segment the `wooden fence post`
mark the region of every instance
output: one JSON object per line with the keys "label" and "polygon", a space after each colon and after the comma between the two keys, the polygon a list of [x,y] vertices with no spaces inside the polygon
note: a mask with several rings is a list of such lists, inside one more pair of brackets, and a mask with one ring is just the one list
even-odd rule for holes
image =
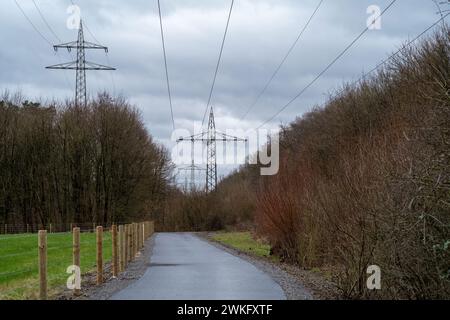
{"label": "wooden fence post", "polygon": [[135,250],[135,229],[134,224],[133,222],[130,226],[131,231],[130,240],[130,247],[131,247],[130,251],[131,257],[130,256],[130,261],[134,260]]}
{"label": "wooden fence post", "polygon": [[137,234],[138,240],[137,238],[138,246],[137,251],[139,252],[141,248],[141,230],[140,225],[141,227],[140,221],[136,226],[137,230]]}
{"label": "wooden fence post", "polygon": [[112,238],[112,261],[113,263],[112,274],[113,278],[118,276],[118,272],[119,266],[118,267],[119,262],[118,249],[117,225],[113,224],[111,228]]}
{"label": "wooden fence post", "polygon": [[136,232],[135,223],[132,223],[132,227],[131,225],[132,231],[132,260],[134,260],[136,252],[136,234],[135,234]]}
{"label": "wooden fence post", "polygon": [[147,238],[147,222],[145,222],[143,223],[144,227],[144,243]]}
{"label": "wooden fence post", "polygon": [[39,283],[40,287],[39,294],[40,300],[47,300],[47,230],[39,230],[38,235],[38,245],[39,267]]}
{"label": "wooden fence post", "polygon": [[8,232],[8,226],[6,223],[4,226],[4,234],[7,234]]}
{"label": "wooden fence post", "polygon": [[129,242],[129,226],[127,223],[124,228],[125,228],[125,266],[127,266],[129,261],[129,251],[130,247]]}
{"label": "wooden fence post", "polygon": [[134,255],[134,259],[137,254],[139,250],[138,239],[138,223],[134,223],[134,244],[135,242],[134,247],[135,250]]}
{"label": "wooden fence post", "polygon": [[138,234],[138,250],[142,249],[142,224],[139,222],[137,225],[138,231],[137,236]]}
{"label": "wooden fence post", "polygon": [[50,222],[49,227],[49,233],[52,233],[52,225]]}
{"label": "wooden fence post", "polygon": [[132,258],[132,231],[131,224],[129,224],[127,225],[128,233],[128,262],[131,262]]}
{"label": "wooden fence post", "polygon": [[[76,227],[77,228],[73,228],[73,265],[78,267],[78,268],[82,267],[80,265],[80,228]],[[73,292],[74,295],[76,296],[80,295],[80,289],[76,288],[75,288]]]}
{"label": "wooden fence post", "polygon": [[135,256],[139,251],[139,229],[138,227],[139,223],[135,223],[135,244],[136,242],[135,251]]}
{"label": "wooden fence post", "polygon": [[103,232],[103,227],[101,226],[97,226],[96,230],[96,234],[97,254],[96,260],[97,264],[97,276],[96,281],[97,279],[97,285],[102,284],[103,282],[103,254],[102,250]]}
{"label": "wooden fence post", "polygon": [[145,241],[145,223],[143,223],[145,222],[141,223],[141,234],[142,248],[144,247]]}
{"label": "wooden fence post", "polygon": [[139,252],[141,246],[140,239],[140,227],[139,229],[140,223],[136,223],[136,227],[137,233],[136,231],[137,241],[137,252]]}
{"label": "wooden fence post", "polygon": [[140,223],[136,223],[136,230],[137,230],[136,234],[137,240],[136,239],[137,245],[137,252],[139,252],[140,248],[140,231],[139,229]]}
{"label": "wooden fence post", "polygon": [[131,262],[133,260],[133,256],[134,250],[133,243],[134,233],[133,228],[133,224],[130,224],[129,227],[130,232],[129,236],[130,244],[129,242],[130,250],[130,257],[129,261]]}
{"label": "wooden fence post", "polygon": [[124,267],[124,227],[123,225],[119,225],[118,229],[119,243],[119,272],[123,272],[125,268]]}
{"label": "wooden fence post", "polygon": [[128,263],[128,253],[129,249],[128,242],[128,226],[126,223],[124,226],[124,267],[125,269]]}

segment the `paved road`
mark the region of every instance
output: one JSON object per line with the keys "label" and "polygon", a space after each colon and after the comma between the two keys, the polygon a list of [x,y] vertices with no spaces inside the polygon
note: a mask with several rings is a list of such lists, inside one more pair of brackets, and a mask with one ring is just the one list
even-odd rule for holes
{"label": "paved road", "polygon": [[191,299],[195,300],[232,299],[240,300],[257,299],[287,299],[280,286],[267,275],[249,263],[224,251],[189,233],[157,233],[150,264],[148,269],[142,277],[124,290],[120,291],[110,298],[114,300],[145,299]]}

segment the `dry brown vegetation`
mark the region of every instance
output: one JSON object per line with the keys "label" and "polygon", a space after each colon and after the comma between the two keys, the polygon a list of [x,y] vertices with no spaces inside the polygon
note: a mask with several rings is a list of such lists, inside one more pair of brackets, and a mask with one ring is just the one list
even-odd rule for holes
{"label": "dry brown vegetation", "polygon": [[54,230],[66,229],[69,223],[97,223],[106,225],[115,222],[124,222],[146,217],[161,210],[168,191],[171,166],[167,152],[160,146],[154,143],[145,128],[139,112],[122,98],[114,99],[105,94],[100,95],[85,108],[80,108],[68,103],[64,105],[51,104],[47,106],[22,100],[19,95],[12,96],[5,93],[0,104],[0,223],[15,225],[29,225],[31,231],[42,225],[47,226],[53,222]]}
{"label": "dry brown vegetation", "polygon": [[258,178],[251,172],[258,169],[249,167],[244,170],[235,173],[227,177],[219,184],[217,192],[207,194],[200,189],[186,193],[179,190],[173,190],[167,201],[164,213],[158,217],[158,228],[167,231],[214,231],[223,229],[229,227],[241,229],[248,229],[252,222],[255,208],[256,196],[254,184]]}
{"label": "dry brown vegetation", "polygon": [[[338,283],[345,297],[422,298],[450,297],[450,180],[450,95],[450,34],[444,31],[415,48],[406,49],[375,76],[356,86],[344,88],[343,92],[335,96],[323,107],[304,116],[282,130],[282,168],[278,175],[263,182],[258,197],[256,219],[259,231],[268,236],[276,249],[285,258],[308,268],[329,264],[339,267]],[[372,264],[380,265],[383,277],[383,289],[377,293],[366,290],[367,266]]]}
{"label": "dry brown vegetation", "polygon": [[[373,76],[356,85],[345,86],[341,92],[332,96],[324,107],[316,108],[282,129],[280,140],[281,161],[279,174],[272,177],[260,177],[257,168],[246,166],[221,183],[214,197],[214,209],[221,219],[223,225],[237,223],[246,219],[254,219],[256,231],[269,240],[273,249],[281,258],[307,268],[333,267],[336,271],[336,281],[344,298],[450,298],[450,35],[448,29],[443,29],[416,47],[407,47]],[[382,291],[367,291],[367,265],[380,265],[382,272]],[[197,217],[209,216],[199,206]]]}

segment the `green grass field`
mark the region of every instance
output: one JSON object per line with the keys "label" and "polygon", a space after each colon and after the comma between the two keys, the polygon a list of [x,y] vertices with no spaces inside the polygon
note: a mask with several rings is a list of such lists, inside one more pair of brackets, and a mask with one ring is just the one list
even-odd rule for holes
{"label": "green grass field", "polygon": [[[38,282],[38,239],[37,234],[21,234],[17,235],[0,235],[0,300],[11,299],[36,299],[39,291]],[[54,234],[48,234],[47,242],[48,246],[47,256],[48,264],[48,279],[49,297],[55,295],[65,284],[69,276],[66,272],[67,267],[72,265],[72,233],[56,233]],[[85,273],[95,268],[96,254],[96,237],[95,233],[81,233],[80,240],[81,273]],[[111,242],[111,237],[109,232],[105,232],[103,236],[103,252],[104,262],[110,261],[112,255]]]}
{"label": "green grass field", "polygon": [[277,258],[270,255],[270,245],[258,239],[255,239],[250,232],[221,232],[213,235],[213,239],[228,246],[235,248],[239,250],[253,255],[272,259],[277,261]]}

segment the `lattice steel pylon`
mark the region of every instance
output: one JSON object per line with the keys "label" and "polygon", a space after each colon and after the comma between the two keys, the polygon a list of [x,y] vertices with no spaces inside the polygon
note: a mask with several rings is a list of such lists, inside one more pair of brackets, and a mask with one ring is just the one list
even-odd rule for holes
{"label": "lattice steel pylon", "polygon": [[[211,107],[208,124],[208,130],[199,134],[187,137],[182,137],[176,140],[178,143],[184,141],[191,141],[192,143],[199,142],[206,142],[207,148],[206,176],[205,191],[208,193],[214,191],[217,187],[217,172],[216,149],[216,141],[227,142],[235,141],[233,142],[237,143],[238,141],[247,143],[247,139],[237,137],[228,135],[220,132],[216,130],[213,108]],[[192,159],[194,157],[192,154]]]}
{"label": "lattice steel pylon", "polygon": [[195,161],[192,157],[191,165],[184,167],[177,168],[179,172],[180,171],[190,172],[190,180],[188,183],[188,176],[186,173],[185,178],[185,183],[184,188],[186,192],[188,191],[193,192],[197,190],[196,186],[195,177],[195,171],[205,171],[206,169],[195,165]]}
{"label": "lattice steel pylon", "polygon": [[86,70],[106,70],[111,71],[117,69],[110,67],[86,61],[85,49],[99,49],[104,50],[107,54],[108,48],[104,46],[86,41],[84,40],[83,25],[81,19],[80,22],[77,41],[70,42],[53,46],[55,51],[61,48],[66,48],[70,53],[72,49],[77,49],[77,60],[72,62],[59,64],[46,67],[48,69],[71,70],[76,70],[75,103],[77,107],[86,107],[87,103],[86,74]]}
{"label": "lattice steel pylon", "polygon": [[208,123],[207,138],[206,145],[207,143],[207,153],[206,176],[206,193],[216,189],[217,185],[217,172],[216,149],[216,130],[213,109],[212,105],[211,107]]}

